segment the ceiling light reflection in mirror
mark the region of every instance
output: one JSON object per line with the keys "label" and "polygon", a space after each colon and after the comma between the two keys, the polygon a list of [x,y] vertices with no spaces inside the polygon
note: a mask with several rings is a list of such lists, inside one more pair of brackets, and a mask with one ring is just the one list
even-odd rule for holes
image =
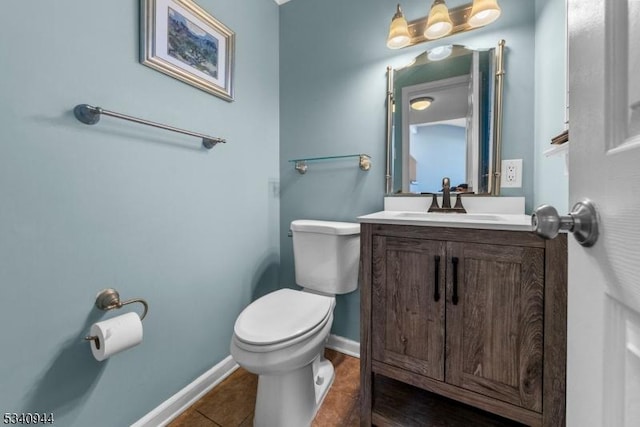
{"label": "ceiling light reflection in mirror", "polygon": [[422,111],[430,107],[434,99],[433,97],[425,96],[422,96],[411,99],[410,104],[410,106],[413,110]]}

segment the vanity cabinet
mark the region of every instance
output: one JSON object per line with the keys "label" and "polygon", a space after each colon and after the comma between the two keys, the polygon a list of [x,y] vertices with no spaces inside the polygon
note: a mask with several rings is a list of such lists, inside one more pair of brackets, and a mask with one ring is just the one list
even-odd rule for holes
{"label": "vanity cabinet", "polygon": [[[393,382],[376,380],[379,375],[412,385],[460,403],[461,413],[470,406],[525,425],[564,426],[566,330],[566,235],[547,242],[530,232],[374,224],[364,223],[361,227],[361,425],[403,425],[402,418],[396,420],[385,408],[401,405],[407,410],[414,403],[418,407],[426,402],[384,402],[385,396],[395,395],[388,389]],[[413,418],[421,425],[438,425],[437,405],[432,405],[427,418]],[[478,410],[459,425],[482,425]],[[487,421],[488,425],[516,425],[504,421]]]}

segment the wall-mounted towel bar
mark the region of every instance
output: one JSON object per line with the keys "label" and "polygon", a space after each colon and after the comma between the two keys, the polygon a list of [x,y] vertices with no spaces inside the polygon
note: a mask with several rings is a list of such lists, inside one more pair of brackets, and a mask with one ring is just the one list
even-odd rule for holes
{"label": "wall-mounted towel bar", "polygon": [[130,116],[86,104],[80,104],[74,107],[74,116],[80,121],[85,124],[92,125],[98,123],[102,114],[113,117],[141,124],[167,130],[196,137],[201,138],[203,147],[210,149],[219,143],[226,143],[225,139],[210,136],[199,133],[186,130]]}
{"label": "wall-mounted towel bar", "polygon": [[308,168],[307,162],[336,160],[337,159],[353,158],[357,157],[359,160],[359,165],[360,169],[364,171],[368,171],[371,167],[371,157],[366,154],[353,154],[349,155],[330,156],[322,157],[307,158],[293,159],[288,161],[295,164],[295,168],[300,174],[304,174],[307,172]]}

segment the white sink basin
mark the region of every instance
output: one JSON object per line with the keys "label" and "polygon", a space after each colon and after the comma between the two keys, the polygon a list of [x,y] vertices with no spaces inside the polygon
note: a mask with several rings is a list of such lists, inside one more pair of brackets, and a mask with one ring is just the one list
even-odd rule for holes
{"label": "white sink basin", "polygon": [[483,213],[430,213],[423,211],[382,211],[371,214],[358,217],[358,220],[362,223],[371,223],[405,225],[429,226],[438,227],[467,228],[521,231],[532,231],[531,221],[531,217],[527,215]]}

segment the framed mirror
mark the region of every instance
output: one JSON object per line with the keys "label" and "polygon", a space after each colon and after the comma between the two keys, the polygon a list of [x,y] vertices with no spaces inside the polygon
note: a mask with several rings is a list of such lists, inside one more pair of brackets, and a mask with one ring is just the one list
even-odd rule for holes
{"label": "framed mirror", "polygon": [[442,46],[423,53],[414,59],[411,64],[395,70],[388,66],[387,115],[387,157],[386,194],[426,194],[442,192],[442,178],[450,178],[452,191],[479,194],[499,195],[499,170],[501,145],[503,68],[504,39],[497,48],[475,49],[457,45]]}

